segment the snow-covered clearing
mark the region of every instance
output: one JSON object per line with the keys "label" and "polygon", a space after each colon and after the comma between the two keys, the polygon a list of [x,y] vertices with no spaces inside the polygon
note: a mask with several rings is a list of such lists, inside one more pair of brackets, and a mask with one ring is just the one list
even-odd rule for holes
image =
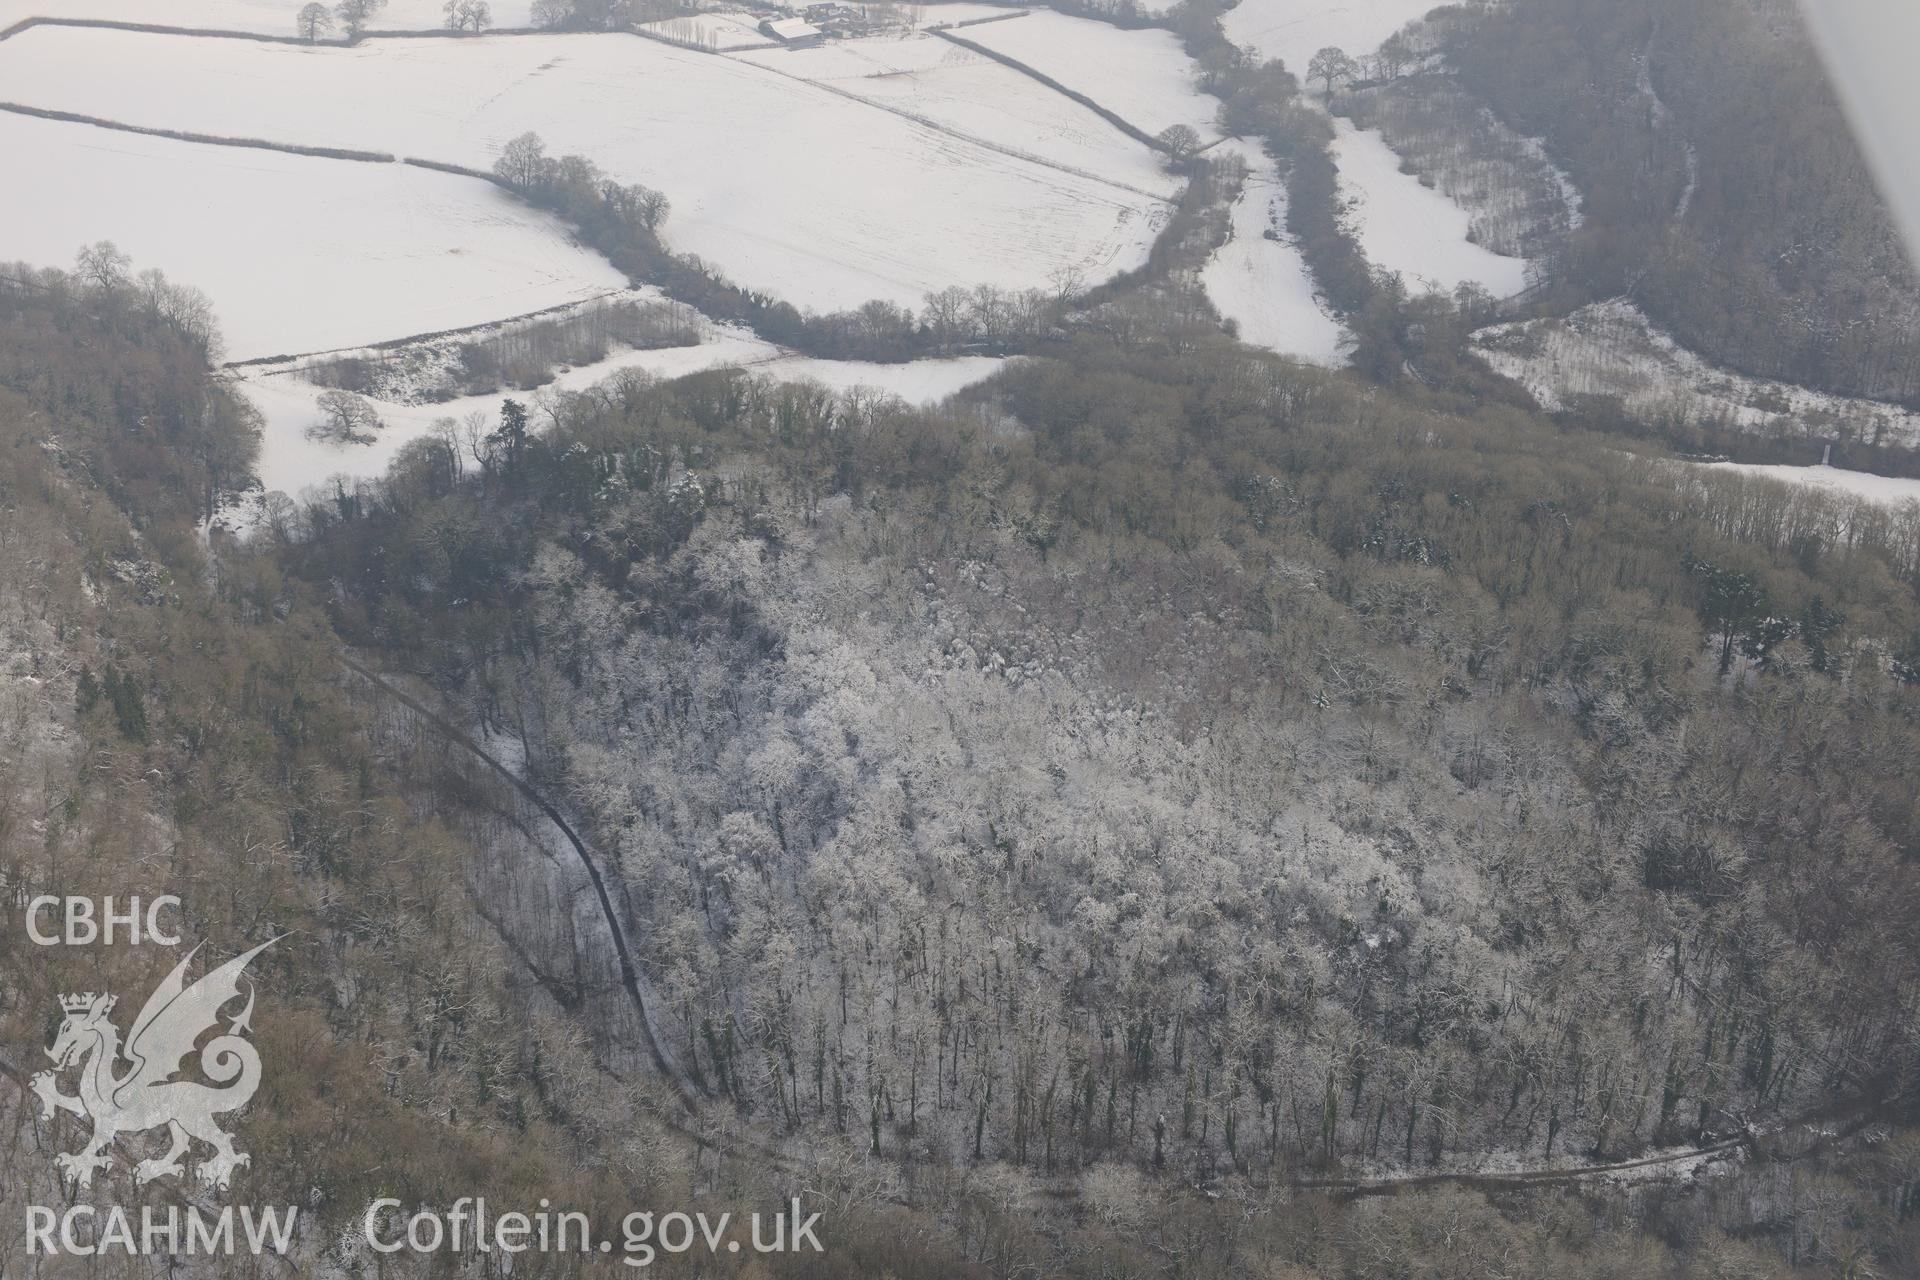
{"label": "snow-covered clearing", "polygon": [[623,288],[627,281],[602,258],[575,245],[562,225],[482,181],[405,166],[366,164],[182,142],[0,114],[0,144],[12,191],[33,193],[32,199],[0,198],[0,256],[66,268],[81,245],[108,238],[131,256],[136,269],[154,267],[211,295],[232,360],[288,354],[396,338],[539,310]]}
{"label": "snow-covered clearing", "polygon": [[[208,30],[223,30],[296,37],[296,16],[302,4],[284,0],[0,0],[0,30],[28,17],[103,20]],[[425,31],[445,28],[444,0],[391,0],[368,21],[369,31]],[[511,28],[531,26],[532,0],[489,0],[493,26]]]}
{"label": "snow-covered clearing", "polygon": [[1161,201],[1119,183],[1012,155],[735,58],[714,56],[623,35],[376,41],[353,48],[317,48],[112,31],[37,28],[0,44],[0,80],[13,100],[142,124],[215,134],[360,148],[487,168],[508,139],[532,129],[555,154],[585,153],[617,178],[658,187],[674,202],[663,233],[674,249],[698,255],[741,284],[820,310],[854,306],[877,296],[910,306],[948,286],[1042,287],[1065,270],[1094,282],[1143,262],[1166,208]]}
{"label": "snow-covered clearing", "polygon": [[1450,291],[1463,283],[1479,284],[1497,297],[1509,296],[1526,288],[1527,263],[1522,259],[1498,255],[1469,241],[1471,215],[1459,204],[1400,170],[1400,159],[1377,132],[1358,129],[1351,121],[1336,116],[1332,152],[1360,242],[1370,262],[1401,274],[1412,287],[1436,287]]}
{"label": "snow-covered clearing", "polygon": [[1475,334],[1475,353],[1494,370],[1521,383],[1544,409],[1557,412],[1579,397],[1610,397],[1631,417],[1646,424],[1722,422],[1762,434],[1825,440],[1843,434],[1871,443],[1920,445],[1920,415],[1895,405],[1828,394],[1785,383],[1746,377],[1712,366],[1659,329],[1629,301],[1618,299],[1585,307],[1567,317],[1494,326]]}
{"label": "snow-covered clearing", "polygon": [[1487,104],[1452,77],[1436,73],[1400,77],[1341,95],[1338,109],[1361,129],[1377,132],[1400,160],[1402,168],[1467,212],[1472,242],[1492,252],[1520,259],[1546,259],[1560,251],[1567,236],[1582,223],[1582,201],[1569,176],[1553,163],[1542,140],[1520,134],[1504,124]]}
{"label": "snow-covered clearing", "polygon": [[[925,33],[897,38],[882,37],[832,42],[812,49],[757,51],[740,57],[779,74],[795,76],[989,142],[1170,198],[1179,186],[1154,153],[1081,104],[980,53]],[[990,27],[1012,26],[1032,19],[1020,16]],[[971,39],[983,27],[960,32]]]}
{"label": "snow-covered clearing", "polygon": [[1748,464],[1730,462],[1688,464],[1709,471],[1729,471],[1854,496],[1879,505],[1897,507],[1920,501],[1920,479],[1887,477],[1822,465],[1807,466]]}
{"label": "snow-covered clearing", "polygon": [[1222,23],[1228,39],[1255,52],[1264,59],[1281,59],[1294,74],[1304,77],[1312,55],[1323,47],[1338,47],[1355,59],[1372,53],[1399,29],[1437,7],[1434,0],[1243,0],[1223,16]]}
{"label": "snow-covered clearing", "polygon": [[431,432],[436,421],[478,412],[496,418],[503,398],[535,405],[555,393],[584,390],[628,369],[668,379],[722,366],[738,366],[778,380],[812,380],[842,391],[862,386],[893,394],[916,404],[934,404],[995,373],[1005,361],[986,357],[925,360],[900,364],[821,360],[792,355],[744,330],[716,324],[696,346],[624,352],[599,363],[563,371],[548,386],[532,393],[508,392],[414,405],[371,401],[385,424],[372,444],[356,445],[309,439],[306,430],[320,419],[315,401],[324,389],[300,377],[300,362],[251,368],[236,376],[235,384],[261,412],[266,422],[257,471],[265,489],[294,495],[335,475],[364,479],[381,475],[406,443]]}
{"label": "snow-covered clearing", "polygon": [[956,34],[1018,61],[1085,96],[1151,135],[1177,124],[1189,125],[1210,141],[1220,135],[1215,123],[1219,102],[1195,87],[1195,66],[1172,33],[1157,29],[1124,30],[1096,20],[1072,17],[1053,11],[1037,10],[1022,18],[965,28]]}
{"label": "snow-covered clearing", "polygon": [[[1233,139],[1214,149],[1213,156],[1237,155],[1249,168],[1245,185],[1231,212],[1231,239],[1217,251],[1202,272],[1201,282],[1220,313],[1236,322],[1240,340],[1311,362],[1330,365],[1341,363],[1347,334],[1320,306],[1311,272],[1298,250],[1284,238],[1287,196],[1274,164],[1258,144]],[[1269,238],[1269,230],[1282,238]]]}

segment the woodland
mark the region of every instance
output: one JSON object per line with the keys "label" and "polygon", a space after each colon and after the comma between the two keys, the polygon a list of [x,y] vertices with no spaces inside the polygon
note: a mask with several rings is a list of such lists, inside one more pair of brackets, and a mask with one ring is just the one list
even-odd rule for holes
{"label": "woodland", "polygon": [[[250,545],[196,538],[197,492],[246,459],[254,424],[167,315],[60,273],[20,273],[4,297],[10,741],[5,874],[17,886],[114,873],[187,889],[197,933],[298,938],[270,961],[272,1121],[252,1131],[262,1189],[296,1171],[336,1222],[380,1188],[579,1186],[583,1204],[666,1193],[748,1204],[802,1169],[839,1213],[823,1274],[1485,1274],[1486,1258],[1526,1256],[1531,1275],[1828,1273],[1912,1264],[1912,791],[1920,525],[1877,508],[1634,458],[1529,414],[1443,393],[1388,391],[1215,341],[1083,334],[937,413],[723,370],[664,385],[638,375],[503,413],[487,437],[416,441],[384,481],[335,488]],[[336,660],[346,648],[446,706],[569,812],[601,860],[687,1098],[644,1069],[635,1041],[569,1015],[595,999],[593,966],[534,927],[525,846],[482,787],[422,786],[407,736]],[[1626,1160],[1745,1136],[1751,1156],[1697,1189],[1552,1186],[1520,1195],[1448,1180],[1385,1197],[1313,1192],[1315,1180]],[[32,1026],[57,990],[104,986],[154,959],[7,963],[9,1025]],[[32,1185],[45,1132],[15,1105],[10,1159]],[[390,1134],[413,1127],[420,1159],[395,1166]],[[1434,1232],[1480,1242],[1442,1262]]]}
{"label": "woodland", "polygon": [[[585,391],[538,390],[552,362],[690,336],[667,303],[466,343],[425,396],[500,393],[497,411],[410,439],[385,475],[265,499],[247,537],[209,518],[250,485],[263,424],[220,362],[216,317],[192,287],[84,254],[75,270],[0,269],[0,893],[176,893],[190,934],[228,955],[284,934],[258,962],[263,1083],[236,1195],[303,1206],[301,1259],[363,1275],[405,1270],[354,1250],[351,1227],[370,1199],[565,1203],[611,1220],[635,1206],[769,1212],[797,1196],[822,1213],[822,1255],[661,1258],[667,1273],[752,1277],[1788,1279],[1920,1275],[1920,962],[1911,941],[1920,899],[1920,512],[1691,465],[1593,415],[1546,415],[1467,353],[1471,332],[1518,307],[1564,308],[1620,293],[1726,366],[1851,393],[1912,398],[1911,280],[1816,71],[1767,4],[1543,1],[1428,18],[1456,78],[1432,94],[1358,83],[1332,104],[1408,138],[1480,94],[1493,114],[1474,146],[1538,178],[1513,138],[1538,136],[1587,197],[1578,225],[1536,185],[1481,229],[1553,249],[1538,292],[1504,308],[1476,290],[1424,296],[1368,266],[1343,213],[1326,116],[1302,102],[1300,72],[1233,50],[1202,2],[1169,16],[1233,133],[1263,139],[1289,183],[1288,230],[1356,342],[1351,369],[1314,368],[1234,342],[1196,287],[1226,179],[1204,156],[1176,155],[1189,191],[1144,270],[1093,290],[934,297],[926,307],[816,315],[742,291],[661,247],[665,199],[521,137],[495,176],[677,303],[760,326],[801,350],[887,360],[977,348],[1021,357],[938,408],[721,367],[667,382],[630,368]],[[175,957],[140,948],[41,951],[0,930],[0,1275],[27,1273],[18,1207],[62,1195],[49,1155],[70,1134],[25,1092],[62,992],[149,989]],[[344,404],[407,373],[359,356],[319,371]],[[579,1275],[593,1260],[550,1255],[516,1273]],[[1798,122],[1760,137],[1755,93]]]}

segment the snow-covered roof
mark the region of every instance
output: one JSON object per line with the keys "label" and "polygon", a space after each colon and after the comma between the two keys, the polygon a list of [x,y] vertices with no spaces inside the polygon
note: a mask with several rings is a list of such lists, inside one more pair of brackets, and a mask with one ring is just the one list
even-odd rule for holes
{"label": "snow-covered roof", "polygon": [[822,33],[819,29],[799,18],[785,18],[766,21],[762,25],[766,31],[780,39],[788,42],[820,36]]}

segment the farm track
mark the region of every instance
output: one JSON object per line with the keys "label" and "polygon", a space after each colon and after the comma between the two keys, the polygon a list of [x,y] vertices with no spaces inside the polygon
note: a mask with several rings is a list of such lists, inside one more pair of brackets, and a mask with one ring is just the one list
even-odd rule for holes
{"label": "farm track", "polygon": [[592,885],[619,962],[622,982],[635,1008],[655,1066],[672,1085],[688,1111],[696,1111],[703,1092],[667,1052],[655,1029],[651,1009],[640,986],[639,971],[600,865],[577,832],[555,806],[526,781],[436,711],[369,668],[343,654],[338,657],[343,666],[424,719],[434,731],[487,766],[540,811],[558,829],[573,848]]}

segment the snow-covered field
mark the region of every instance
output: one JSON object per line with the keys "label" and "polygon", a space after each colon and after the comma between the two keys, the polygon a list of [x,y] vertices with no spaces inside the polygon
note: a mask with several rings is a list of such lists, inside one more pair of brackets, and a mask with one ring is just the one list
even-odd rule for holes
{"label": "snow-covered field", "polygon": [[1720,462],[1687,464],[1709,471],[1729,471],[1852,496],[1884,506],[1896,507],[1920,501],[1920,479],[1888,477],[1820,465],[1813,466],[1772,465]]}
{"label": "snow-covered field", "polygon": [[1028,11],[1026,6],[1011,6],[977,3],[972,0],[956,0],[951,3],[929,3],[918,5],[907,12],[918,14],[913,20],[914,27],[923,30],[933,27],[952,27],[962,23],[1004,19]]}
{"label": "snow-covered field", "polygon": [[1895,405],[1827,394],[1788,384],[1742,376],[1714,367],[1678,344],[1628,301],[1618,299],[1585,307],[1562,320],[1544,320],[1494,326],[1475,335],[1475,353],[1494,370],[1521,383],[1544,409],[1557,412],[1579,395],[1617,398],[1624,412],[1641,422],[1723,422],[1763,434],[1827,440],[1843,432],[1870,443],[1920,445],[1920,415]]}
{"label": "snow-covered field", "polygon": [[[924,33],[903,37],[837,41],[810,49],[757,51],[739,57],[777,74],[796,76],[895,111],[902,111],[977,139],[1170,198],[1179,186],[1152,152],[1085,107],[1025,75],[997,63],[985,55]],[[987,25],[995,29],[1031,20],[1024,15]],[[982,28],[968,28],[961,34],[971,36]]]}
{"label": "snow-covered field", "polygon": [[1237,323],[1240,340],[1315,363],[1334,365],[1342,361],[1347,334],[1320,306],[1310,270],[1296,248],[1287,240],[1267,238],[1269,229],[1284,237],[1287,195],[1273,163],[1258,144],[1229,139],[1211,154],[1237,154],[1248,166],[1246,185],[1231,212],[1231,238],[1210,260],[1201,275],[1202,284],[1220,312]]}
{"label": "snow-covered field", "polygon": [[1228,39],[1257,53],[1263,59],[1281,59],[1290,70],[1303,77],[1313,54],[1323,47],[1338,47],[1355,59],[1372,53],[1400,28],[1437,7],[1434,0],[1243,0],[1223,16],[1223,26]]}
{"label": "snow-covered field", "polygon": [[[1515,294],[1526,286],[1527,261],[1492,252],[1469,239],[1474,215],[1453,199],[1401,170],[1401,160],[1378,131],[1362,130],[1345,118],[1335,117],[1332,154],[1361,247],[1372,264],[1400,273],[1410,287],[1451,290],[1464,282],[1480,285],[1499,298]],[[1375,52],[1383,41],[1436,6],[1429,0],[1242,0],[1221,19],[1228,38],[1264,59],[1280,59],[1304,81],[1313,53],[1331,45],[1358,59]]]}
{"label": "snow-covered field", "polygon": [[1157,29],[1124,30],[1101,22],[1038,9],[1023,18],[966,28],[956,34],[1022,63],[1089,98],[1151,135],[1175,124],[1187,124],[1209,140],[1220,136],[1215,121],[1219,101],[1195,88],[1195,66],[1172,33]]}
{"label": "snow-covered field", "polygon": [[[0,0],[0,30],[28,17],[105,20],[209,30],[227,30],[292,37],[296,35],[296,16],[303,4],[282,0]],[[445,26],[444,0],[391,0],[368,22],[369,31],[439,30]],[[530,27],[532,0],[490,0],[492,24],[499,28]]]}
{"label": "snow-covered field", "polygon": [[674,42],[718,52],[764,47],[776,43],[758,30],[755,22],[747,14],[717,12],[685,15],[642,24],[640,29]]}
{"label": "snow-covered field", "polygon": [[359,148],[488,167],[505,141],[527,130],[539,131],[553,153],[585,153],[621,180],[644,182],[667,193],[674,207],[663,233],[674,248],[698,255],[740,283],[819,310],[853,306],[876,297],[911,305],[947,286],[1043,287],[1063,269],[1095,282],[1143,261],[1165,209],[1161,202],[1122,185],[1014,156],[732,57],[718,57],[620,35],[376,41],[349,50],[66,28],[37,28],[0,44],[0,77],[11,100],[140,123],[217,134]]}
{"label": "snow-covered field", "polygon": [[1498,298],[1525,289],[1527,264],[1524,259],[1501,256],[1468,241],[1472,215],[1459,204],[1400,170],[1400,161],[1378,132],[1362,130],[1344,118],[1334,117],[1336,134],[1332,149],[1344,196],[1352,209],[1359,240],[1368,258],[1375,264],[1400,273],[1412,287],[1432,286],[1450,291],[1462,283],[1480,284]]}
{"label": "snow-covered field", "polygon": [[405,444],[431,432],[437,421],[478,412],[496,418],[502,399],[512,397],[530,405],[559,392],[584,390],[624,370],[637,370],[668,379],[722,366],[737,366],[774,379],[815,381],[841,391],[866,386],[920,404],[934,404],[995,373],[1005,361],[987,357],[929,360],[898,364],[819,360],[792,355],[736,326],[711,326],[700,345],[620,353],[600,363],[564,371],[547,387],[532,393],[512,392],[415,405],[371,401],[385,424],[372,444],[348,445],[309,439],[306,430],[320,418],[315,401],[324,389],[300,378],[298,364],[254,367],[235,377],[238,389],[260,410],[266,422],[257,472],[265,489],[294,495],[335,475],[364,478],[380,476]]}
{"label": "snow-covered field", "polygon": [[174,141],[0,114],[0,154],[7,158],[9,189],[32,198],[0,198],[0,258],[67,267],[81,245],[109,238],[132,257],[136,270],[156,266],[174,280],[198,286],[212,296],[232,360],[295,353],[396,338],[521,314],[620,289],[626,279],[601,258],[575,245],[562,225],[478,180],[398,165],[363,164]]}

